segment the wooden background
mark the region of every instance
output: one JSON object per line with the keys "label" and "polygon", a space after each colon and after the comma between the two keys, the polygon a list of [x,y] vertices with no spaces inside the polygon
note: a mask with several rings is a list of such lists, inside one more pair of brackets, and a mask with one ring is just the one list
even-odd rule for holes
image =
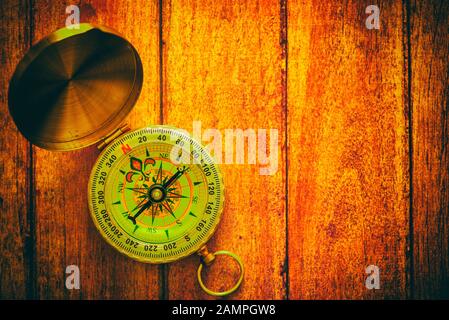
{"label": "wooden background", "polygon": [[[142,58],[145,76],[141,97],[128,119],[133,128],[159,123],[170,124],[190,130],[192,121],[201,120],[203,128],[274,128],[279,130],[279,171],[273,176],[259,176],[259,167],[252,165],[221,165],[228,191],[223,223],[209,245],[212,249],[231,249],[243,258],[247,271],[242,289],[230,298],[237,299],[304,299],[449,298],[449,238],[448,147],[449,1],[285,1],[211,1],[91,0],[87,1],[5,0],[0,3],[0,46],[1,50],[0,99],[0,298],[81,299],[99,298],[176,299],[208,298],[197,286],[194,273],[198,260],[195,256],[167,266],[144,265],[130,260],[116,252],[101,239],[89,217],[86,197],[87,179],[98,152],[94,147],[69,153],[53,153],[31,146],[17,131],[8,113],[7,94],[8,83],[17,63],[31,45],[65,24],[67,5],[75,3],[81,8],[81,21],[103,24],[116,29],[134,44]],[[74,264],[81,269],[81,290],[65,290],[65,267]],[[381,273],[381,290],[367,290],[364,285],[366,266],[379,265]],[[381,11],[381,30],[367,30],[365,7],[377,3]],[[228,278],[233,274],[230,266],[223,274]]]}

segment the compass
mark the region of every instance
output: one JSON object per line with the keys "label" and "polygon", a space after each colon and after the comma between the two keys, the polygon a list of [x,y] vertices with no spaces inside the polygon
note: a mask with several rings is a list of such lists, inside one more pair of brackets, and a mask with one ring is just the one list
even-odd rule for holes
{"label": "compass", "polygon": [[88,190],[90,209],[94,223],[107,242],[121,252],[138,261],[153,263],[164,263],[177,260],[198,251],[213,234],[220,220],[224,204],[224,189],[222,177],[219,168],[205,149],[197,142],[181,131],[174,128],[159,126],[153,126],[126,133],[114,141],[101,153],[91,173]]}
{"label": "compass", "polygon": [[[10,83],[9,92],[9,104],[10,112],[20,132],[30,141],[41,148],[64,151],[78,149],[96,143],[101,152],[91,172],[88,185],[88,206],[94,224],[107,243],[123,254],[139,262],[156,264],[173,262],[196,253],[202,258],[196,274],[201,288],[209,294],[217,296],[227,295],[237,290],[243,279],[244,269],[240,258],[232,252],[225,251],[209,252],[206,244],[218,227],[225,203],[223,179],[219,167],[205,148],[185,131],[170,126],[152,125],[131,131],[123,121],[136,102],[141,90],[143,73],[141,60],[135,48],[118,33],[108,28],[82,23],[79,29],[60,29],[33,46],[18,65]],[[240,268],[240,277],[232,288],[224,292],[214,292],[206,287],[201,278],[203,267],[212,264],[216,255],[228,255],[236,260]]]}

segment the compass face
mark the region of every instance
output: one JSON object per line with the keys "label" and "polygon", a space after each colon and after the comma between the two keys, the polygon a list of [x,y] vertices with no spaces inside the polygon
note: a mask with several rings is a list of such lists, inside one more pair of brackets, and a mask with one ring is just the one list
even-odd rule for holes
{"label": "compass face", "polygon": [[94,223],[107,242],[121,252],[136,260],[151,263],[166,263],[185,257],[195,252],[211,237],[217,226],[223,208],[224,196],[223,183],[219,169],[207,151],[197,142],[182,131],[169,127],[159,126],[140,129],[123,135],[110,144],[100,155],[92,171],[89,182],[89,206]]}

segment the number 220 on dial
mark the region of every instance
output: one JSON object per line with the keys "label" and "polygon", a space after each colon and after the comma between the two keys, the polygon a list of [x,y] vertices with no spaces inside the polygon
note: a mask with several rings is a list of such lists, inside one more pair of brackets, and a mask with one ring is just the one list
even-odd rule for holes
{"label": "number 220 on dial", "polygon": [[224,202],[224,192],[221,174],[209,153],[196,141],[182,131],[171,127],[158,126],[144,128],[124,134],[112,142],[100,155],[92,171],[89,182],[89,206],[94,223],[107,242],[119,251],[138,261],[152,263],[164,263],[174,261],[196,252],[213,234],[219,222]]}

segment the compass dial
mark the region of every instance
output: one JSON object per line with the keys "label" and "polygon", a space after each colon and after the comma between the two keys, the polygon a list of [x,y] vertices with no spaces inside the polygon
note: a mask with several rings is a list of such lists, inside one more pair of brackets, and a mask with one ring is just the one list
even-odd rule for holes
{"label": "compass dial", "polygon": [[136,260],[151,263],[165,263],[180,259],[195,252],[211,237],[217,226],[223,209],[224,195],[223,184],[220,171],[207,151],[196,141],[182,131],[170,127],[158,126],[145,128],[130,132],[113,141],[100,155],[92,171],[89,182],[89,206],[94,223],[107,242],[121,252]]}

